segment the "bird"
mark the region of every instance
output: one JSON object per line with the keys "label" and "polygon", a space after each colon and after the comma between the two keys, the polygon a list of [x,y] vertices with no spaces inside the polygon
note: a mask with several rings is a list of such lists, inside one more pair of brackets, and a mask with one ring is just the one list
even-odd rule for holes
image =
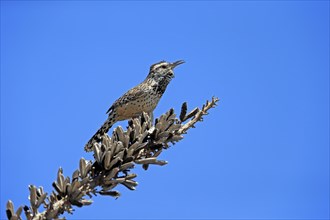
{"label": "bird", "polygon": [[101,137],[110,130],[110,129],[116,122],[129,119],[134,118],[141,116],[143,112],[153,116],[153,112],[164,93],[167,87],[170,82],[174,77],[174,68],[181,64],[186,62],[182,60],[177,60],[179,61],[171,62],[161,61],[151,65],[149,72],[145,80],[125,93],[113,103],[106,113],[108,117],[101,127],[97,131],[90,139],[87,143],[84,148],[86,152],[92,151],[94,143],[100,142],[102,140]]}

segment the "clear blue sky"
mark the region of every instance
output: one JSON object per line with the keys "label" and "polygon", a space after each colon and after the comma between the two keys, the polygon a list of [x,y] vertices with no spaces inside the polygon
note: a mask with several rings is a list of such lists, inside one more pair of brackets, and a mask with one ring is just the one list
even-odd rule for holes
{"label": "clear blue sky", "polygon": [[106,118],[105,112],[116,98],[144,79],[151,64],[164,59],[170,61],[183,59],[187,62],[176,69],[176,75],[154,113],[156,117],[173,106],[178,111],[182,102],[187,101],[190,108],[199,106],[214,95],[222,100],[216,109],[212,109],[204,121],[186,135],[185,139],[161,155],[161,159],[169,161],[169,165],[162,167],[155,166],[146,172],[139,168],[134,170],[138,175],[139,184],[136,191],[130,191],[123,187],[118,188],[123,195],[118,200],[108,197],[95,196],[93,205],[75,211],[71,219],[132,219],[159,218],[272,219],[327,219],[329,215],[329,1],[323,1],[186,1],[174,2],[158,1],[152,2],[58,1],[54,2],[1,1],[1,218],[5,218],[4,205],[10,198],[15,205],[28,204],[28,184],[43,186],[49,193],[59,167],[63,167],[65,175],[69,175],[77,168],[80,157],[91,159],[92,155],[84,152],[82,147]]}

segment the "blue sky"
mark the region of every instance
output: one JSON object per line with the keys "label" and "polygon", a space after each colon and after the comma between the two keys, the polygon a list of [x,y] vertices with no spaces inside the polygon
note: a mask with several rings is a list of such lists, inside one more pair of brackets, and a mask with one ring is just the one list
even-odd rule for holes
{"label": "blue sky", "polygon": [[[91,206],[76,210],[70,219],[153,219],[157,218],[216,219],[325,219],[329,217],[329,1],[168,1],[113,2],[99,1],[55,1],[49,2],[33,1],[1,1],[1,218],[5,218],[4,207],[9,198],[16,206],[28,203],[28,184],[43,186],[49,193],[59,167],[63,167],[65,175],[70,175],[78,166],[80,157],[91,159],[92,155],[84,152],[82,147],[106,118],[105,112],[120,95],[143,80],[147,74],[150,65],[161,60],[175,61],[182,58],[187,62],[176,69],[176,77],[172,81],[154,113],[156,117],[173,106],[178,112],[182,102],[187,101],[190,108],[200,106],[214,95],[220,98],[219,106],[211,111],[205,120],[187,134],[183,140],[161,155],[161,159],[169,161],[168,166],[152,168],[146,172],[136,167],[138,186],[136,191],[130,191],[123,187],[118,188],[123,195],[117,200],[107,197],[93,197],[94,202]],[[127,122],[117,123],[124,126]]]}

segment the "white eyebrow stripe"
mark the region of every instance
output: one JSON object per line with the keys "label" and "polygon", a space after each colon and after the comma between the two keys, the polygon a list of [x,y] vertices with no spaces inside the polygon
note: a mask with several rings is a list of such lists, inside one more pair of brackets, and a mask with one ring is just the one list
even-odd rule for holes
{"label": "white eyebrow stripe", "polygon": [[162,62],[157,63],[152,66],[152,69],[156,69],[160,67],[165,64],[169,64],[165,61],[160,61]]}
{"label": "white eyebrow stripe", "polygon": [[161,64],[157,64],[152,68],[156,69],[163,65],[163,63],[159,63]]}

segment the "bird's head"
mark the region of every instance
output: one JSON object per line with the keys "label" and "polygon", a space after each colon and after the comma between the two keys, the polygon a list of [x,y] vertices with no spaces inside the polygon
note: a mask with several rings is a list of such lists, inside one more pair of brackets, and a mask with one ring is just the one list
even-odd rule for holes
{"label": "bird's head", "polygon": [[148,77],[146,78],[152,78],[157,81],[160,81],[164,79],[171,80],[174,76],[174,74],[173,69],[177,66],[184,63],[184,61],[183,60],[179,60],[177,61],[172,63],[164,61],[159,62],[152,65],[151,65]]}

